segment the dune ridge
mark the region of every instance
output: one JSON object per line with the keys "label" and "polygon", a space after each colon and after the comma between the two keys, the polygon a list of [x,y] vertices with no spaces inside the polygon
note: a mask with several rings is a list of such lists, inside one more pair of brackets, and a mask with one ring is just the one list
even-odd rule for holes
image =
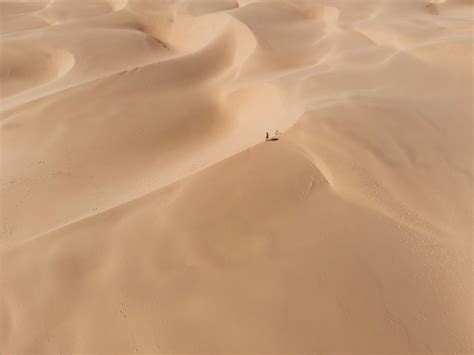
{"label": "dune ridge", "polygon": [[[0,2],[0,145],[1,149],[0,326],[0,352],[11,353],[189,353],[282,353],[472,353],[472,183],[473,179],[472,138],[472,35],[473,1],[375,0],[360,2],[345,0],[155,0],[13,1]],[[275,133],[278,140],[264,142],[265,132]]]}

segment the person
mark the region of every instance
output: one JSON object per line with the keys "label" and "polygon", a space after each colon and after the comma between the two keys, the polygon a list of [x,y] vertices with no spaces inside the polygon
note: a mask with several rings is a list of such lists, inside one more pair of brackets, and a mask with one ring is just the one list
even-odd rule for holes
{"label": "person", "polygon": [[269,140],[269,134],[270,133],[266,132],[266,140]]}

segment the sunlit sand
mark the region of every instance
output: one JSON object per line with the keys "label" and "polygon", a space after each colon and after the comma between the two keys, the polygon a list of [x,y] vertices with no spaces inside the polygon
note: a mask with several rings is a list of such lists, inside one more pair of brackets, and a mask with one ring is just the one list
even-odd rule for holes
{"label": "sunlit sand", "polygon": [[0,242],[0,354],[105,353],[254,353],[439,354],[472,352],[472,243],[473,159],[472,98],[473,0],[87,0],[1,1],[0,6],[1,231]]}

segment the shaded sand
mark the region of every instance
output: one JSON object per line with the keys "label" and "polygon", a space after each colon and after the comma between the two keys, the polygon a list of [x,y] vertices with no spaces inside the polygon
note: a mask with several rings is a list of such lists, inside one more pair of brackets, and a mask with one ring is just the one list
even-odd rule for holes
{"label": "shaded sand", "polygon": [[[1,126],[0,353],[74,353],[472,353],[472,252],[473,159],[472,154],[472,39],[473,1],[380,0],[360,1],[344,0],[198,0],[108,0],[0,2],[0,122]],[[281,131],[277,141],[264,142],[265,132]]]}

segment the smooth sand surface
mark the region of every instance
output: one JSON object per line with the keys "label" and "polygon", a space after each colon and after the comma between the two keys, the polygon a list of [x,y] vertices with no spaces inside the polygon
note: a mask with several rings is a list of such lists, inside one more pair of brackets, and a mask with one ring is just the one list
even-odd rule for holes
{"label": "smooth sand surface", "polygon": [[[382,354],[471,353],[473,328],[473,192],[473,106],[473,0],[67,0],[0,1],[1,234],[0,239],[0,350],[1,354],[82,353],[321,353]],[[280,131],[279,140],[264,142],[265,132]]]}

